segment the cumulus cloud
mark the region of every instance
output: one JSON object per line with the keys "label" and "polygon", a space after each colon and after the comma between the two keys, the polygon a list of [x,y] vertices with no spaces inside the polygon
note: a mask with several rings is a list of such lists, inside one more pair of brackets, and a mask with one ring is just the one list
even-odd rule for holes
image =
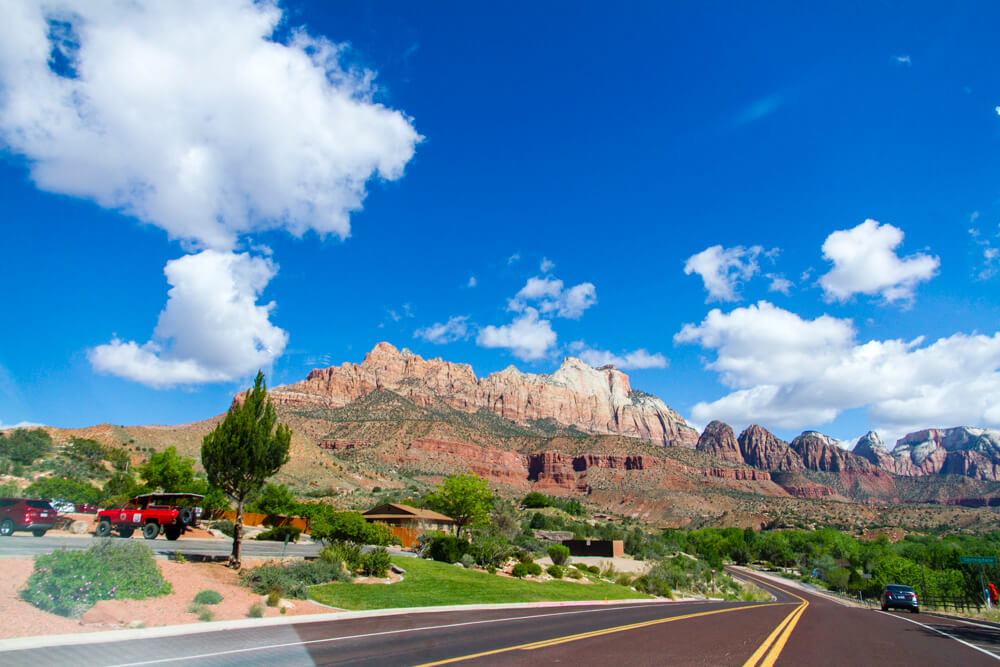
{"label": "cumulus cloud", "polygon": [[414,333],[414,338],[420,338],[428,342],[436,344],[441,344],[453,342],[467,338],[469,334],[468,316],[454,316],[449,318],[446,323],[436,323],[428,327],[417,329]]}
{"label": "cumulus cloud", "polygon": [[930,279],[936,274],[940,263],[937,257],[919,253],[901,258],[894,251],[901,244],[905,234],[898,228],[869,219],[852,229],[835,231],[827,237],[822,247],[824,258],[833,263],[833,268],[818,279],[828,300],[846,301],[855,294],[880,295],[888,302],[912,300],[916,284]]}
{"label": "cumulus cloud", "polygon": [[475,276],[470,276],[470,277],[466,285],[467,288],[473,288],[477,286],[477,280]]}
{"label": "cumulus cloud", "polygon": [[284,25],[285,17],[276,3],[233,0],[152,3],[56,0],[42,3],[6,3],[0,35],[0,146],[26,158],[34,184],[43,190],[87,199],[159,227],[189,250],[204,252],[169,262],[165,270],[173,287],[152,339],[143,344],[115,339],[90,351],[93,367],[153,386],[228,380],[267,364],[281,353],[288,335],[267,320],[273,305],[259,306],[253,301],[277,270],[269,261],[237,252],[247,234],[279,228],[299,237],[308,231],[345,238],[350,234],[350,213],[361,209],[370,179],[399,179],[421,138],[408,117],[375,101],[374,73],[346,63],[347,47]]}
{"label": "cumulus cloud", "polygon": [[0,420],[0,431],[4,431],[9,430],[23,428],[36,428],[44,426],[44,424],[26,421],[22,421],[12,424],[7,424]]}
{"label": "cumulus cloud", "polygon": [[544,257],[540,264],[540,271],[543,273],[547,273],[551,271],[555,268],[555,263],[551,261]]}
{"label": "cumulus cloud", "polygon": [[910,55],[905,54],[903,55],[899,55],[893,56],[893,61],[898,64],[908,66],[912,66],[912,61]]}
{"label": "cumulus cloud", "polygon": [[[761,246],[724,248],[720,245],[714,245],[688,258],[685,263],[684,272],[687,276],[695,272],[701,277],[708,294],[706,302],[719,301],[736,301],[740,299],[738,292],[739,285],[759,272],[758,257],[765,251]],[[773,256],[777,249],[768,252]]]}
{"label": "cumulus cloud", "polygon": [[229,0],[207,3],[190,0],[164,3],[106,2],[8,3],[0,33],[0,78],[4,91],[0,113],[0,136],[12,151],[28,157],[33,180],[40,189],[91,199],[165,229],[171,237],[203,247],[231,250],[242,233],[280,227],[298,236],[308,230],[347,237],[350,212],[361,208],[369,178],[398,179],[421,138],[405,115],[373,101],[373,73],[344,65],[345,47],[294,29],[286,42],[272,41],[283,14],[274,3]]}
{"label": "cumulus cloud", "polygon": [[536,308],[525,307],[522,313],[509,324],[499,327],[491,325],[481,329],[477,337],[477,344],[483,347],[508,349],[518,358],[528,361],[544,358],[556,344],[557,337],[549,321],[541,319]]}
{"label": "cumulus cloud", "polygon": [[592,283],[582,283],[565,290],[563,281],[553,277],[537,277],[528,278],[524,286],[509,303],[509,309],[518,312],[524,311],[530,302],[534,302],[540,312],[570,319],[579,319],[585,310],[597,303],[596,288]]}
{"label": "cumulus cloud", "polygon": [[142,345],[116,338],[89,351],[89,358],[95,369],[124,377],[154,387],[220,381],[245,375],[267,366],[284,351],[289,334],[269,322],[269,315],[276,304],[257,305],[256,300],[278,269],[269,259],[212,250],[206,250],[168,262],[164,270],[170,288],[166,306],[160,315],[152,339]]}
{"label": "cumulus cloud", "polygon": [[676,343],[695,343],[716,352],[716,358],[706,365],[720,374],[721,382],[735,391],[715,401],[697,403],[691,414],[698,422],[719,419],[733,423],[765,422],[783,428],[815,427],[833,420],[844,410],[862,407],[879,427],[896,433],[933,425],[957,425],[1000,426],[1000,332],[992,336],[958,333],[926,345],[923,338],[859,342],[852,321],[824,315],[810,320],[761,300],[758,304],[724,313],[717,309],[711,311],[700,324],[686,324],[675,337]]}
{"label": "cumulus cloud", "polygon": [[783,293],[786,296],[790,295],[791,288],[793,287],[793,283],[780,274],[773,274],[769,273],[764,276],[769,279],[770,283],[768,287],[768,291]]}
{"label": "cumulus cloud", "polygon": [[571,351],[578,356],[589,365],[596,367],[608,365],[613,365],[621,369],[636,369],[665,368],[668,364],[667,359],[660,353],[650,353],[645,349],[641,348],[633,351],[625,351],[616,354],[609,351],[592,348],[588,346],[582,341],[577,341],[569,345]]}
{"label": "cumulus cloud", "polygon": [[[970,237],[975,246],[977,258],[975,262],[977,266],[973,269],[973,275],[976,280],[988,280],[994,277],[1000,269],[1000,249],[993,245],[996,238],[1000,238],[1000,232],[993,237],[983,233],[978,228],[972,227],[969,231]],[[977,211],[971,219],[973,223],[978,217]]]}

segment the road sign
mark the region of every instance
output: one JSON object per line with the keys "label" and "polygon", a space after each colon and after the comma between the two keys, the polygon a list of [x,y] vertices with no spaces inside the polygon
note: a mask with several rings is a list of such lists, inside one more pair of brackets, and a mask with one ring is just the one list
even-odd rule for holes
{"label": "road sign", "polygon": [[965,564],[995,565],[997,561],[995,557],[991,556],[960,556],[960,563]]}

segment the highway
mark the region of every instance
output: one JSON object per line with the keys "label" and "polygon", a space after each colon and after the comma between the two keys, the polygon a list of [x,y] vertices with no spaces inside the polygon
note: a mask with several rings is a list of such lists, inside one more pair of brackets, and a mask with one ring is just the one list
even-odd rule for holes
{"label": "highway", "polygon": [[581,606],[515,607],[395,614],[336,620],[298,620],[280,625],[261,625],[213,630],[211,623],[195,626],[174,636],[36,648],[0,653],[3,665],[133,665],[156,664],[211,665],[277,664],[284,665],[431,665],[439,664],[514,665],[561,663],[584,665],[803,665],[901,664],[912,665],[994,665],[1000,654],[1000,630],[985,625],[962,623],[925,614],[889,613],[847,606],[826,597],[761,580],[761,586],[773,592],[776,600],[763,603],[697,601],[642,604],[611,603]]}

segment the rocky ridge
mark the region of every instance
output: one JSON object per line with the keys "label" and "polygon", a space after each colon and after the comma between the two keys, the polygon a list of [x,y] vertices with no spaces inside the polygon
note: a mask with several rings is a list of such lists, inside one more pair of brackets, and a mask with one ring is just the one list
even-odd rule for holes
{"label": "rocky ridge", "polygon": [[578,358],[567,357],[557,371],[551,374],[525,374],[512,366],[478,380],[470,365],[434,359],[427,360],[383,342],[376,345],[361,364],[344,363],[340,366],[313,370],[304,381],[270,390],[269,395],[276,405],[291,408],[340,408],[373,391],[387,389],[402,395],[417,405],[424,406],[440,401],[457,410],[471,413],[485,408],[500,417],[519,424],[548,420],[589,433],[630,436],[664,446],[694,447],[699,435],[681,417],[655,396],[632,390],[628,376],[610,365],[594,369]]}

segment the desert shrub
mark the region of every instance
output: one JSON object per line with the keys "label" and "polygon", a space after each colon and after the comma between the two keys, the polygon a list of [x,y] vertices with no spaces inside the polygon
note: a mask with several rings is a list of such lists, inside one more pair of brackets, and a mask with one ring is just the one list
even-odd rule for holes
{"label": "desert shrub", "polygon": [[287,526],[277,526],[257,535],[255,539],[259,541],[274,541],[283,542],[287,539],[296,542],[302,531],[298,527],[286,525]]}
{"label": "desert shrub", "polygon": [[231,538],[234,536],[235,526],[234,522],[226,519],[223,519],[215,522],[212,526],[214,529],[218,530],[227,536]]}
{"label": "desert shrub", "polygon": [[52,441],[47,432],[40,428],[30,430],[19,428],[11,432],[0,442],[7,458],[16,463],[24,465],[29,465],[42,456],[52,448]]}
{"label": "desert shrub", "polygon": [[515,577],[522,578],[529,575],[540,575],[542,571],[541,566],[536,563],[532,562],[530,563],[519,563],[512,568],[512,573]]}
{"label": "desert shrub", "polygon": [[616,584],[623,586],[632,586],[632,575],[623,572],[616,575],[614,580]]}
{"label": "desert shrub", "polygon": [[430,557],[435,560],[450,563],[454,563],[460,560],[463,555],[469,551],[469,543],[463,539],[454,536],[446,535],[438,535],[433,538],[428,547],[427,552]]}
{"label": "desert shrub", "polygon": [[[20,497],[20,492],[17,483],[11,480],[11,481],[0,483],[0,497]],[[0,468],[0,473],[2,473],[2,468]]]}
{"label": "desert shrub", "polygon": [[295,514],[299,504],[291,490],[285,485],[278,485],[267,483],[253,501],[246,506],[247,511],[265,514],[272,516],[290,516]]}
{"label": "desert shrub", "polygon": [[569,561],[570,551],[567,546],[561,544],[549,546],[547,550],[549,556],[555,565],[564,565]]}
{"label": "desert shrub", "polygon": [[217,604],[223,600],[223,596],[217,592],[212,590],[201,590],[194,598],[194,602],[203,605],[213,605]]}
{"label": "desert shrub", "polygon": [[528,564],[534,562],[532,555],[529,553],[523,552],[519,552],[516,556],[519,562],[523,564]]}
{"label": "desert shrub", "polygon": [[476,559],[469,553],[464,553],[458,562],[464,567],[468,569],[472,568],[476,563]]}
{"label": "desert shrub", "polygon": [[142,599],[168,594],[171,590],[170,584],[164,580],[149,548],[139,542],[125,541],[107,541],[96,545],[85,551],[60,551],[35,557],[35,568],[21,594],[22,598],[40,609],[64,616],[78,617],[98,601],[104,599]]}
{"label": "desert shrub", "polygon": [[263,617],[264,613],[264,607],[257,602],[250,607],[248,611],[247,616],[251,618],[259,618]]}
{"label": "desert shrub", "polygon": [[275,589],[268,592],[266,598],[266,602],[267,606],[272,607],[276,607],[280,604],[281,598],[281,592]]}
{"label": "desert shrub", "polygon": [[588,572],[590,571],[587,565],[583,563],[573,563],[572,566],[581,572]]}
{"label": "desert shrub", "polygon": [[243,570],[240,574],[241,583],[260,594],[269,594],[274,591],[282,597],[306,599],[308,586],[337,581],[346,581],[348,578],[340,563],[333,563],[320,559],[313,561],[300,561],[289,564],[267,563],[251,569]]}
{"label": "desert shrub", "polygon": [[586,570],[592,574],[599,575],[601,571],[600,570],[596,565],[590,565],[592,566],[587,566]]}
{"label": "desert shrub", "polygon": [[214,613],[209,608],[203,607],[197,612],[199,620],[205,622],[211,622],[214,618]]}
{"label": "desert shrub", "polygon": [[542,508],[549,507],[551,503],[551,499],[542,493],[536,491],[532,491],[525,496],[520,503],[525,507],[530,508]]}
{"label": "desert shrub", "polygon": [[583,578],[583,575],[580,570],[573,568],[566,568],[566,575],[570,578],[575,580],[579,580]]}
{"label": "desert shrub", "polygon": [[352,573],[357,571],[361,567],[362,563],[363,554],[360,546],[354,543],[339,541],[333,541],[324,546],[320,553],[320,558],[328,562],[335,563],[343,563],[348,571]]}
{"label": "desert shrub", "polygon": [[382,545],[392,544],[394,537],[389,527],[381,523],[369,523],[359,512],[339,512],[326,516],[319,516],[314,519],[311,534],[314,539],[326,542],[334,540],[348,541],[361,544]]}
{"label": "desert shrub", "polygon": [[503,564],[509,558],[512,548],[509,542],[500,535],[488,530],[474,529],[472,533],[472,541],[468,549],[469,554],[479,566],[486,567],[491,565],[495,567]]}
{"label": "desert shrub", "polygon": [[380,547],[371,550],[369,553],[363,554],[361,562],[362,572],[368,576],[384,577],[391,566],[390,555],[386,549]]}
{"label": "desert shrub", "polygon": [[561,579],[564,575],[564,570],[560,565],[554,564],[546,567],[546,573],[550,576],[556,579]]}

